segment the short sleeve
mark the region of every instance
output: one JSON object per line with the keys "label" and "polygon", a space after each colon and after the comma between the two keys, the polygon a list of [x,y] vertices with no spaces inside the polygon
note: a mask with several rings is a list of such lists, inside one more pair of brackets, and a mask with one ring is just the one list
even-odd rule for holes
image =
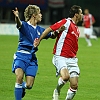
{"label": "short sleeve", "polygon": [[58,30],[59,28],[65,24],[67,20],[65,19],[63,19],[50,26],[50,28],[54,31]]}

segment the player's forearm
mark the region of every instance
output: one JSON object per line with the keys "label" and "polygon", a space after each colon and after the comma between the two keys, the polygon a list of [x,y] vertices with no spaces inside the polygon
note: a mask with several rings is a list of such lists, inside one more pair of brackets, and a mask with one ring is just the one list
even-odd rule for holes
{"label": "player's forearm", "polygon": [[92,26],[95,22],[94,20],[92,23]]}
{"label": "player's forearm", "polygon": [[20,19],[19,16],[17,16],[15,17],[15,21],[16,23],[18,28],[20,28],[22,24]]}
{"label": "player's forearm", "polygon": [[50,28],[45,29],[45,30],[40,37],[39,40],[40,41],[53,30],[49,27]]}

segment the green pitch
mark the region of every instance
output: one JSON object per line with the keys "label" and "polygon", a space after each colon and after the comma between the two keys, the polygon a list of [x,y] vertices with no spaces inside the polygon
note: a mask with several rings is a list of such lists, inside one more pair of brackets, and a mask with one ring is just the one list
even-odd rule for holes
{"label": "green pitch", "polygon": [[[100,39],[96,40],[92,40],[93,47],[89,47],[85,46],[87,45],[84,38],[80,38],[79,41],[79,50],[77,56],[79,60],[79,65],[81,72],[79,80],[79,88],[74,100],[100,100]],[[26,96],[22,99],[25,100],[52,100],[52,94],[57,82],[57,78],[55,76],[55,69],[52,63],[52,51],[54,43],[55,40],[54,40],[48,39],[50,40],[43,40],[41,43],[39,47],[39,52],[38,50],[37,55],[39,66],[38,72],[36,78],[35,83],[32,89],[33,90],[27,90]],[[18,36],[6,36],[0,35],[0,100],[14,100],[14,92],[15,76],[11,71],[12,62],[13,58],[13,54],[16,50],[16,49],[18,42]],[[60,100],[64,100],[66,95],[67,90],[69,85],[69,83],[68,83],[62,88],[61,93]]]}

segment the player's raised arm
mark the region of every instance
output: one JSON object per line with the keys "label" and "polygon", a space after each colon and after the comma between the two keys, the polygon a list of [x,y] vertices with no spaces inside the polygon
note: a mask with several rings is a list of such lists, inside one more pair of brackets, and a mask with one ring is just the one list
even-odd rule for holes
{"label": "player's raised arm", "polygon": [[17,28],[20,28],[22,24],[22,23],[19,17],[19,13],[17,8],[14,9],[16,10],[12,10],[14,15],[15,15],[15,21],[17,24]]}

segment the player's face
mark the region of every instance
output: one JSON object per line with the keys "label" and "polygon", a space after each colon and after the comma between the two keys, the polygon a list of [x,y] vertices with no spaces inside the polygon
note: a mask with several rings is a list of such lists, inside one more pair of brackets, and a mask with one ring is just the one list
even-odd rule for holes
{"label": "player's face", "polygon": [[85,15],[89,14],[89,10],[87,9],[85,9],[84,12],[84,14],[87,14]]}
{"label": "player's face", "polygon": [[36,18],[37,22],[41,22],[42,18],[42,13],[41,15],[40,9],[37,13]]}
{"label": "player's face", "polygon": [[78,21],[82,21],[83,15],[82,11],[83,10],[79,9],[80,11],[78,15]]}

